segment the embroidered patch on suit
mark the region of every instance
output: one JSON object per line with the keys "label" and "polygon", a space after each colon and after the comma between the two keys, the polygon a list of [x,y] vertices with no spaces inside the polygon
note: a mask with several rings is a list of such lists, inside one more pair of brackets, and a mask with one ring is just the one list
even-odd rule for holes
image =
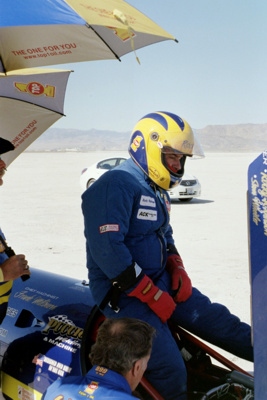
{"label": "embroidered patch on suit", "polygon": [[119,231],[119,225],[117,224],[105,224],[107,225],[103,225],[99,227],[99,230],[101,234],[104,233],[108,232],[112,232],[112,231],[114,232]]}
{"label": "embroidered patch on suit", "polygon": [[140,200],[140,204],[141,206],[145,206],[156,207],[156,203],[154,198],[149,196],[142,195]]}
{"label": "embroidered patch on suit", "polygon": [[142,209],[140,208],[138,211],[137,215],[137,219],[139,219],[146,220],[157,221],[157,212],[156,210]]}

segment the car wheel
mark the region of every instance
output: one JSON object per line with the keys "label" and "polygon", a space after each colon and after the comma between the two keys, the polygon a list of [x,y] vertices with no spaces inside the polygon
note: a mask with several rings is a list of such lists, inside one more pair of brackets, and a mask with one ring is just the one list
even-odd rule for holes
{"label": "car wheel", "polygon": [[93,179],[90,179],[87,183],[87,188],[88,188],[97,180]]}
{"label": "car wheel", "polygon": [[179,200],[182,202],[188,202],[192,200],[194,198],[192,197],[190,198],[180,198]]}

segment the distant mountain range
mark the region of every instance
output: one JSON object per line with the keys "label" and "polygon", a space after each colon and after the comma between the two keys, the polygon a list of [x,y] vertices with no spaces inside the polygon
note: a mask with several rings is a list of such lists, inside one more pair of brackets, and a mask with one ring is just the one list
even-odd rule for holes
{"label": "distant mountain range", "polygon": [[[131,132],[126,132],[106,131],[93,129],[87,130],[70,129],[50,128],[42,135],[29,147],[27,151],[83,151],[106,150],[106,151],[127,150]],[[261,152],[267,149],[267,123],[265,124],[251,124],[229,125],[209,125],[202,129],[195,129],[198,134],[204,152]]]}

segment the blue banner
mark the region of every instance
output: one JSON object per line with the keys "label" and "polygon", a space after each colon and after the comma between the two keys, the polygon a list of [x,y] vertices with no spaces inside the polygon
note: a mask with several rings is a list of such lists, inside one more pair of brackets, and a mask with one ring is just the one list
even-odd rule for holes
{"label": "blue banner", "polygon": [[249,249],[251,273],[252,314],[253,330],[254,360],[255,390],[255,400],[266,400],[267,396],[267,381],[266,377],[267,365],[267,275],[267,151],[265,151],[253,161],[249,167],[248,174],[248,212],[249,234]]}

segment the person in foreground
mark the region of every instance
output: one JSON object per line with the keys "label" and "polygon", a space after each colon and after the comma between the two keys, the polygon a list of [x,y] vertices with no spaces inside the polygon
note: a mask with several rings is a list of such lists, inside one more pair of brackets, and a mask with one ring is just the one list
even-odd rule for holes
{"label": "person in foreground", "polygon": [[[207,341],[247,360],[253,361],[253,349],[251,345],[251,328],[221,304],[213,303],[192,284],[175,244],[170,223],[170,199],[167,191],[181,182],[184,172],[186,159],[198,153],[197,141],[191,128],[185,120],[174,114],[167,112],[154,112],[143,117],[136,125],[131,135],[129,147],[130,158],[117,167],[101,176],[82,196],[82,209],[84,217],[87,258],[91,291],[95,301],[106,317],[118,318],[128,316],[141,319],[155,327],[157,331],[150,359],[145,376],[166,400],[187,399],[187,373],[181,353],[169,329],[168,320],[186,329]],[[180,226],[180,235],[186,227]]]}
{"label": "person in foreground", "polygon": [[69,376],[55,381],[47,390],[42,399],[47,400],[62,399],[71,400],[89,397],[95,400],[106,398],[126,399],[124,400],[137,399],[132,395],[140,381],[147,366],[151,351],[153,338],[155,333],[155,329],[145,322],[140,320],[129,318],[122,318],[120,319],[106,319],[102,324],[99,329],[95,343],[92,347],[89,355],[90,361],[93,366],[85,376]]}
{"label": "person in foreground", "polygon": [[[24,275],[30,275],[30,272],[27,260],[25,259],[25,255],[21,254],[9,257],[6,253],[6,248],[5,237],[0,227],[0,324],[1,324],[6,314],[8,303],[9,296],[10,296],[14,280]],[[0,186],[4,185],[3,184],[3,177],[6,171],[6,165],[4,161],[0,158]],[[0,140],[0,155],[10,150],[9,146],[7,151],[5,141],[1,137]]]}

